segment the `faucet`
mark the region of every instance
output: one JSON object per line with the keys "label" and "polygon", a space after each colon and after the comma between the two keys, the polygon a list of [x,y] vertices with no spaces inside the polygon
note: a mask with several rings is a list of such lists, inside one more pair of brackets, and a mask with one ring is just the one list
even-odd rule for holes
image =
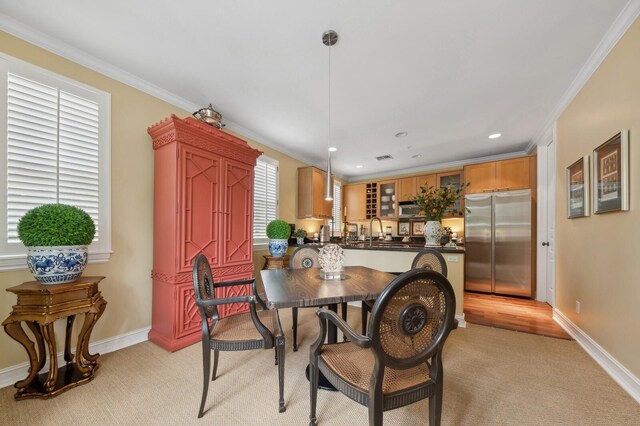
{"label": "faucet", "polygon": [[373,246],[372,245],[372,237],[373,233],[372,224],[374,219],[378,221],[379,225],[380,232],[383,232],[383,228],[381,220],[379,217],[372,217],[370,221],[369,234],[369,247]]}

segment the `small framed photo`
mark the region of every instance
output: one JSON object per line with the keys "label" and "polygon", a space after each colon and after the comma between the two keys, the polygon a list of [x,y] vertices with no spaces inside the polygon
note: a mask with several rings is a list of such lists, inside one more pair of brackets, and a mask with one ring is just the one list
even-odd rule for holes
{"label": "small framed photo", "polygon": [[597,214],[618,211],[629,211],[629,163],[628,152],[629,148],[628,137],[628,131],[624,130],[617,134],[594,150],[592,155],[593,189],[593,212]]}
{"label": "small framed photo", "polygon": [[411,222],[398,222],[398,226],[397,233],[398,236],[402,236],[411,234],[410,223]]}
{"label": "small framed photo", "polygon": [[575,162],[566,169],[567,193],[567,218],[573,218],[584,217],[589,216],[589,156],[587,155]]}
{"label": "small framed photo", "polygon": [[424,234],[424,230],[425,222],[423,221],[414,221],[410,223],[412,224],[412,230],[411,235],[414,236],[423,236]]}

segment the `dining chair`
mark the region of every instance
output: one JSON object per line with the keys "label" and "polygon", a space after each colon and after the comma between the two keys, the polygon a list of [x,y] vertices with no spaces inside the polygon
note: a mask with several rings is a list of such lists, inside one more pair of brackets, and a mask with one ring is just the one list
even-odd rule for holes
{"label": "dining chair", "polygon": [[[420,268],[424,268],[434,270],[447,277],[447,266],[444,258],[440,252],[431,248],[426,248],[419,252],[413,259],[411,269]],[[361,316],[361,322],[362,334],[366,333],[368,313],[371,312],[375,300],[362,301]]]}
{"label": "dining chair", "polygon": [[445,260],[442,254],[438,251],[434,249],[430,248],[426,248],[418,253],[413,260],[411,268],[413,269],[418,268],[425,268],[433,270],[439,272],[447,278],[447,265]]}
{"label": "dining chair", "polygon": [[[279,412],[285,412],[284,397],[284,387],[285,339],[277,311],[267,309],[265,302],[261,299],[257,292],[255,279],[251,279],[222,282],[214,282],[213,275],[207,257],[201,253],[195,259],[193,270],[193,279],[195,300],[202,318],[203,384],[203,389],[198,418],[203,416],[209,385],[210,361],[211,351],[214,351],[213,370],[211,381],[216,379],[219,351],[234,351],[258,349],[271,349],[275,347],[276,353],[276,363],[278,367],[279,391]],[[251,295],[219,298],[214,292],[217,288],[251,285]],[[218,315],[217,306],[232,303],[247,303],[250,311],[221,318]],[[261,310],[257,310],[256,303],[260,306]]]}
{"label": "dining chair", "polygon": [[[384,411],[401,407],[429,397],[429,426],[438,426],[441,420],[443,392],[443,377],[442,350],[450,331],[458,325],[455,319],[455,294],[447,278],[435,271],[426,269],[413,269],[398,276],[386,287],[375,302],[372,312],[367,335],[358,334],[344,321],[330,310],[318,310],[320,333],[310,350],[310,426],[317,425],[316,409],[318,377],[320,371],[335,388],[353,400],[368,407],[369,426],[382,426]],[[325,344],[328,320],[336,325],[351,340],[345,343]]]}
{"label": "dining chair", "polygon": [[[315,268],[320,267],[319,260],[319,249],[315,246],[300,246],[293,251],[290,257],[289,266],[290,269]],[[294,352],[298,350],[297,339],[297,329],[298,307],[292,307],[292,320],[293,342],[293,350]],[[342,303],[341,306],[342,317],[346,322],[347,316],[347,303]]]}

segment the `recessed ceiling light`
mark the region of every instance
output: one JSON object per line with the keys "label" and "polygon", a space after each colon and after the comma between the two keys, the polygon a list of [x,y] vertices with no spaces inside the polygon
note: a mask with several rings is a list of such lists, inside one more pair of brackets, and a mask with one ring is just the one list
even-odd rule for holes
{"label": "recessed ceiling light", "polygon": [[363,165],[359,164],[360,165],[356,165],[356,168],[360,169],[363,168]]}
{"label": "recessed ceiling light", "polygon": [[500,137],[501,137],[501,133],[495,133],[490,135],[489,134],[489,139],[496,139]]}
{"label": "recessed ceiling light", "polygon": [[402,137],[406,137],[408,134],[408,132],[404,131],[400,132],[399,132],[395,134],[395,137],[402,138]]}
{"label": "recessed ceiling light", "polygon": [[420,154],[415,154],[414,156],[413,154],[411,158],[415,159],[420,158],[423,156]]}
{"label": "recessed ceiling light", "polygon": [[329,152],[333,152],[337,151],[337,148],[335,147],[329,147],[328,150]]}

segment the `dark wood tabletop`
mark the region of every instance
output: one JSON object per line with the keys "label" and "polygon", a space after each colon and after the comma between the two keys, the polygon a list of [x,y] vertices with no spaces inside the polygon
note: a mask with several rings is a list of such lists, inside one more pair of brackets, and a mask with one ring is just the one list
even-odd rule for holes
{"label": "dark wood tabletop", "polygon": [[352,301],[371,300],[376,298],[382,291],[396,276],[392,274],[361,266],[348,266],[344,268],[345,278],[341,280],[323,280],[320,275],[320,268],[268,270],[262,270],[261,274],[267,298],[267,303],[270,309],[276,309],[292,307],[308,307],[335,304]]}

